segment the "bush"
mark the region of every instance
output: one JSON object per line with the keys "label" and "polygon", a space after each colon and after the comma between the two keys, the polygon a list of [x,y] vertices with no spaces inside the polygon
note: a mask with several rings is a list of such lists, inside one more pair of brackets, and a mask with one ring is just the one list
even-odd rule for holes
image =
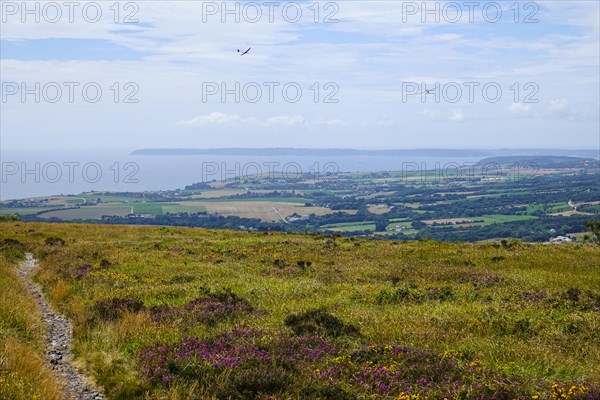
{"label": "bush", "polygon": [[93,306],[91,310],[91,320],[97,320],[99,319],[105,322],[111,321],[119,318],[126,312],[140,312],[144,307],[141,301],[129,298],[112,298],[97,301]]}
{"label": "bush", "polygon": [[314,309],[303,313],[290,315],[285,320],[285,325],[289,327],[297,335],[314,335],[336,337],[344,335],[359,335],[359,328],[353,325],[344,323],[343,321],[331,314],[321,309]]}
{"label": "bush", "polygon": [[421,303],[427,301],[435,301],[442,302],[451,300],[455,297],[452,286],[434,287],[422,289],[410,288],[405,286],[392,289],[385,289],[378,293],[375,299],[376,304],[395,304],[403,302],[412,302]]}
{"label": "bush", "polygon": [[227,289],[218,292],[212,293],[207,288],[200,289],[202,296],[196,298],[183,306],[177,307],[166,305],[157,305],[146,308],[154,320],[165,320],[181,318],[213,326],[223,321],[235,318],[241,314],[253,312],[253,308],[247,300]]}
{"label": "bush", "polygon": [[1,214],[0,212],[0,222],[17,222],[21,220],[19,215],[15,214]]}
{"label": "bush", "polygon": [[51,246],[61,246],[65,245],[65,240],[61,239],[63,238],[55,237],[47,237],[45,240],[45,244]]}

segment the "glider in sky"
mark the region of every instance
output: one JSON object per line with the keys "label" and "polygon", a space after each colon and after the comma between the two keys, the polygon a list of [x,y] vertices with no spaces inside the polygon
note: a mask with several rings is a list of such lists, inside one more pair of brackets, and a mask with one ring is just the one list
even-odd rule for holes
{"label": "glider in sky", "polygon": [[[251,47],[248,48],[248,49],[240,54],[240,56],[243,56],[249,53],[251,49]],[[240,53],[240,51],[238,48],[237,52]]]}

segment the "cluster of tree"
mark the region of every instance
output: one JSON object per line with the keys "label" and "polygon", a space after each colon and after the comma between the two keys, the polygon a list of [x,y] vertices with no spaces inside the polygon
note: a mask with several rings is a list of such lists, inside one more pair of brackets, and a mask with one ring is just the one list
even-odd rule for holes
{"label": "cluster of tree", "polygon": [[415,236],[411,237],[399,232],[393,235],[387,236],[396,239],[421,239],[428,238],[441,241],[471,242],[489,239],[512,237],[529,242],[535,242],[546,241],[552,237],[562,235],[586,231],[586,227],[589,217],[584,215],[577,215],[568,217],[546,217],[533,220],[528,220],[524,223],[520,221],[493,224],[484,226],[466,227],[430,227],[417,222],[413,223],[413,227],[420,230]]}
{"label": "cluster of tree", "polygon": [[300,193],[297,193],[293,188],[292,190],[280,191],[276,190],[268,192],[255,192],[249,191],[245,193],[237,194],[226,197],[229,199],[250,199],[273,198],[292,198],[294,197],[301,198],[305,197]]}

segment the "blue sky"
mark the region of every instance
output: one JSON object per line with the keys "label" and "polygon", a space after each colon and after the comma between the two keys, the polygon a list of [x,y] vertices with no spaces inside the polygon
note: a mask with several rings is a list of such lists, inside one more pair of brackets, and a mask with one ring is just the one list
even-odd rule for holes
{"label": "blue sky", "polygon": [[[559,1],[519,2],[519,22],[514,23],[514,1],[480,2],[470,22],[466,4],[457,23],[450,23],[451,16],[439,13],[439,24],[429,15],[423,23],[421,10],[409,15],[406,11],[423,2],[379,1],[319,2],[319,23],[314,23],[314,2],[280,2],[269,22],[267,7],[260,6],[261,20],[254,24],[240,12],[240,21],[222,21],[222,8],[210,15],[205,12],[222,6],[223,2],[177,1],[121,2],[118,23],[111,2],[99,2],[103,18],[91,24],[78,8],[69,22],[66,8],[57,22],[49,22],[55,15],[41,13],[39,22],[2,2],[1,46],[2,116],[1,148],[87,148],[198,147],[507,148],[540,147],[563,148],[598,148],[599,144],[599,59],[599,3],[595,1]],[[203,93],[207,86],[224,83],[228,89],[260,86],[264,97],[256,103],[240,92],[241,100]],[[407,85],[413,82],[430,88],[439,85],[439,96],[407,94]],[[98,103],[86,101],[80,89],[91,82],[103,91]],[[496,24],[485,19],[481,9],[499,4],[504,12]],[[285,19],[281,11],[285,5],[302,8],[303,15],[295,24]],[[286,85],[303,90],[298,102],[288,102],[281,89]],[[34,88],[39,82],[41,101],[36,103],[32,94],[22,97],[14,88]],[[455,103],[441,92],[458,84],[464,95]],[[495,103],[485,99],[482,87],[503,91]],[[42,87],[53,82],[63,89],[63,96],[56,103],[52,86],[44,93]],[[66,82],[76,82],[73,101],[68,101]],[[273,102],[268,101],[266,81],[275,85]],[[323,18],[333,10],[338,23],[322,23]],[[236,50],[252,47],[251,53],[241,58]],[[473,102],[469,100],[467,82],[475,87]],[[124,16],[132,12],[137,22],[123,23]],[[534,10],[537,23],[522,22]],[[449,2],[427,2],[442,9]],[[338,102],[323,102],[327,95]],[[523,102],[527,96],[537,103]],[[138,101],[124,104],[124,98]]]}

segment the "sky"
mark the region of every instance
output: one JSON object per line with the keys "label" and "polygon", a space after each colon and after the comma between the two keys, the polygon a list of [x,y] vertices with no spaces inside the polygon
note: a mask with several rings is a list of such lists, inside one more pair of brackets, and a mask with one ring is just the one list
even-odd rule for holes
{"label": "sky", "polygon": [[[0,1],[1,149],[51,149],[278,147],[387,149],[396,148],[600,148],[600,10],[598,1],[474,2],[343,1],[251,2],[152,1],[96,2],[28,2]],[[242,57],[237,50],[252,50]]]}

